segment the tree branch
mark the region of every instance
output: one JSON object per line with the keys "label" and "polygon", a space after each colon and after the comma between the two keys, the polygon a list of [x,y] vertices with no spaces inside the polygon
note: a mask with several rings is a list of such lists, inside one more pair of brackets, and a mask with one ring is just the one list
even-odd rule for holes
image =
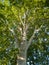
{"label": "tree branch", "polygon": [[18,48],[19,47],[17,42],[17,38],[15,34],[14,30],[9,28],[9,31],[13,34],[16,44],[15,43],[15,48]]}
{"label": "tree branch", "polygon": [[29,40],[28,44],[26,48],[27,51],[29,47],[30,46],[33,39],[35,35],[35,33],[40,31],[42,27],[42,26],[41,24],[40,28],[34,30],[34,31],[32,35]]}
{"label": "tree branch", "polygon": [[23,23],[22,18],[20,12],[19,14],[19,18],[22,25],[23,25]]}

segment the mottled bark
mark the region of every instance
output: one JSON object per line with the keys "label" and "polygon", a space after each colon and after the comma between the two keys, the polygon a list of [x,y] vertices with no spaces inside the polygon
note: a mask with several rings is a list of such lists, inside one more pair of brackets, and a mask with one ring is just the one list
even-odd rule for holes
{"label": "mottled bark", "polygon": [[17,63],[17,65],[26,65],[26,51],[21,51],[18,56]]}

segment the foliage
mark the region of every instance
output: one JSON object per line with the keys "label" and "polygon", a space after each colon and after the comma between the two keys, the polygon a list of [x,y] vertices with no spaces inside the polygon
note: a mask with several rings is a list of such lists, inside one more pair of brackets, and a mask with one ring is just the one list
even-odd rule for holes
{"label": "foliage", "polygon": [[[22,40],[22,36],[20,32],[19,28],[22,28],[23,30],[23,25],[21,24],[24,23],[24,20],[26,20],[25,24],[26,23],[27,26],[29,23],[29,27],[27,31],[27,42],[29,40],[32,35],[34,30],[35,30],[35,27],[37,29],[41,27],[39,26],[42,26],[40,31],[37,31],[34,38],[32,42],[32,46],[31,44],[30,49],[28,49],[28,57],[31,57],[31,60],[35,62],[40,62],[41,63],[42,62],[43,63],[43,59],[45,63],[45,61],[43,57],[49,56],[49,52],[46,50],[49,50],[49,1],[47,0],[0,0],[0,65],[15,65],[16,63],[17,55],[19,52],[19,48],[18,50],[17,46],[16,42],[17,42],[19,45]],[[34,60],[33,59],[31,56],[35,57],[34,56],[34,51],[36,55],[37,52],[37,56],[38,58]],[[41,54],[43,54],[42,58],[41,59]],[[42,64],[45,65],[46,65],[46,64]],[[16,38],[16,40],[14,39]],[[15,41],[17,40],[19,41]],[[33,56],[32,54],[33,52]],[[36,63],[35,65],[37,65]],[[22,22],[21,21],[22,19]],[[30,51],[32,52],[29,52]]]}
{"label": "foliage", "polygon": [[[49,34],[47,30],[46,32],[46,28],[48,28],[48,26],[43,26],[40,32],[39,30],[39,33],[36,33],[31,45],[28,50],[27,55],[28,59],[27,57],[27,65],[29,61],[29,65],[34,64],[32,65],[37,65],[35,64],[40,65],[40,64],[43,65],[48,65],[49,63]],[[31,50],[31,51],[30,52],[30,50]]]}

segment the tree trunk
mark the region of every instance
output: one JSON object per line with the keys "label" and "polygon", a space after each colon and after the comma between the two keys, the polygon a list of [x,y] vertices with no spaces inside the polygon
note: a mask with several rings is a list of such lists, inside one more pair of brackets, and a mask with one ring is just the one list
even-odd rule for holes
{"label": "tree trunk", "polygon": [[26,31],[26,27],[25,18],[24,21],[22,29],[20,32],[23,34],[21,34],[22,36],[22,42],[20,43],[19,52],[18,58],[17,61],[17,65],[26,65],[26,54],[27,56],[26,52],[26,48],[27,40]]}
{"label": "tree trunk", "polygon": [[17,65],[26,65],[26,51],[20,51],[19,56],[18,54]]}

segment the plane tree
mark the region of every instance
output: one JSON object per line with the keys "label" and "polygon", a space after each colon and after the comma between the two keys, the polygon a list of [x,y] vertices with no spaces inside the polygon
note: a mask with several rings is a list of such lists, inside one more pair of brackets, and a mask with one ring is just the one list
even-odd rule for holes
{"label": "plane tree", "polygon": [[[0,62],[0,64],[10,65],[14,64],[12,65],[16,64],[14,65],[18,64],[16,65],[26,65],[27,52],[28,48],[32,45],[30,44],[33,44],[32,46],[34,46],[34,44],[32,43],[35,43],[37,40],[36,41],[37,37],[39,41],[38,42],[37,46],[34,47],[38,47],[39,45],[40,49],[43,43],[41,45],[41,42],[44,36],[47,37],[49,35],[49,8],[46,4],[47,1],[45,0],[31,0],[27,1],[29,0],[23,0],[25,1],[21,0],[22,1],[16,0],[0,0],[0,59],[1,57]],[[48,35],[46,35],[47,33]],[[45,38],[44,40],[46,40]],[[34,40],[35,42],[33,42]],[[49,40],[49,37],[48,38]]]}

